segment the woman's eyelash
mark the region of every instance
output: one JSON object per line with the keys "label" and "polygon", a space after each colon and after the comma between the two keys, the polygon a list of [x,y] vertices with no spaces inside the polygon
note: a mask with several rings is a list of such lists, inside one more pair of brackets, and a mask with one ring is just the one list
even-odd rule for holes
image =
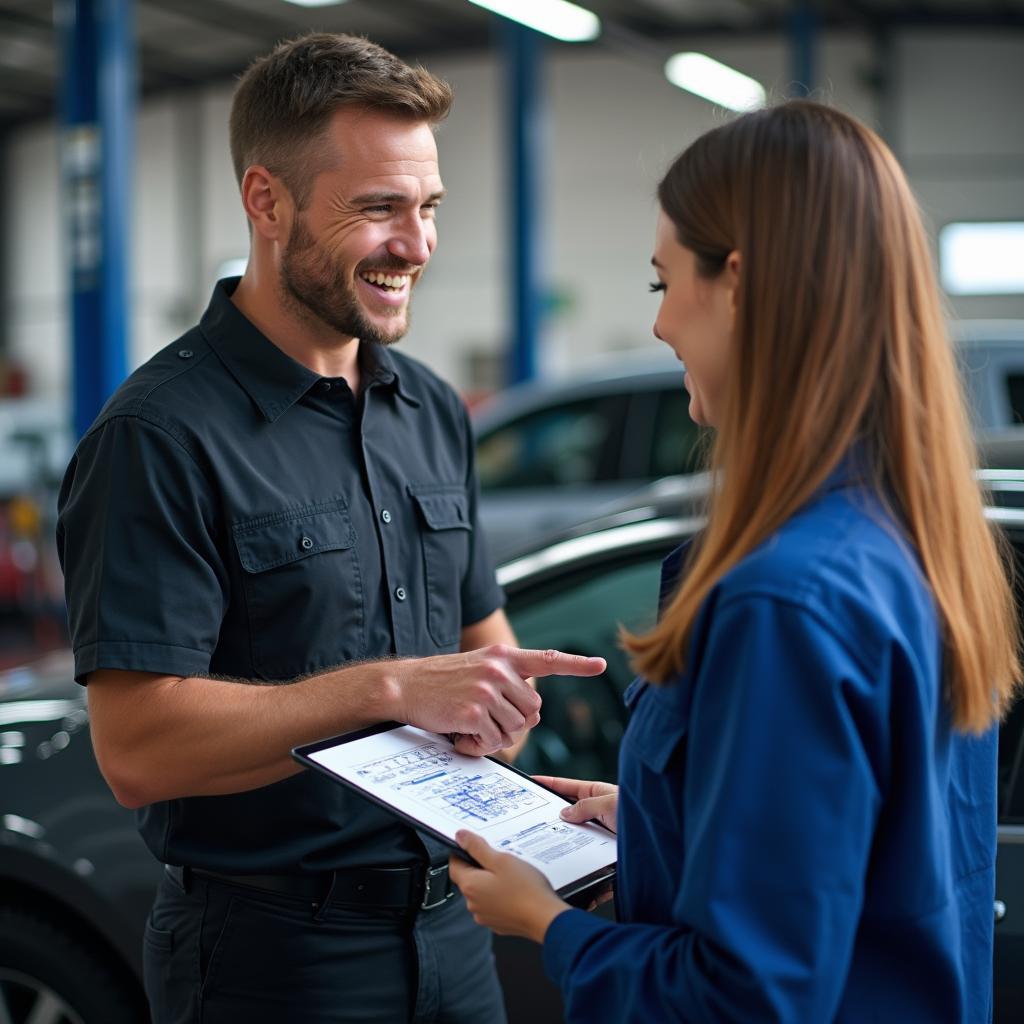
{"label": "woman's eyelash", "polygon": [[652,293],[665,291],[666,287],[665,282],[651,282],[649,285],[649,291]]}

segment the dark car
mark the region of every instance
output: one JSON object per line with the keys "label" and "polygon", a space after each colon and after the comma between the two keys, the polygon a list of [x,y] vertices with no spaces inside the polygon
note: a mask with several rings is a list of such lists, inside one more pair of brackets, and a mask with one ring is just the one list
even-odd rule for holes
{"label": "dark car", "polygon": [[[474,410],[474,426],[478,440],[477,465],[482,490],[481,515],[492,549],[499,557],[538,533],[577,523],[663,476],[693,472],[701,466],[702,434],[689,418],[682,369],[674,353],[666,345],[652,344],[641,349],[603,355],[563,378],[532,381],[500,392]],[[1024,423],[1024,320],[972,320],[950,325],[976,431],[982,435]]]}
{"label": "dark car", "polygon": [[[109,1024],[146,1019],[139,978],[143,924],[159,869],[137,835],[132,814],[115,804],[93,761],[83,691],[71,681],[71,662],[64,656],[0,677],[0,768],[4,782],[0,802],[0,1021]],[[596,679],[553,678],[540,682],[545,711],[519,761],[530,772],[613,780],[626,716],[621,697],[632,675],[616,640],[619,623],[638,629],[653,622],[661,558],[701,527],[704,487],[692,477],[656,483],[639,501],[533,547],[499,568],[512,622],[524,644],[607,656],[608,672]],[[1024,839],[1024,705],[1018,705],[1001,728],[999,769],[1000,809],[995,970],[996,1021],[1024,1020]],[[544,1024],[562,1019],[558,991],[543,977],[538,948],[521,940],[497,939],[496,950],[511,1021]],[[1018,507],[1024,472],[988,472],[984,480],[993,495],[988,515],[1005,530],[1019,562],[1024,566],[1024,510]]]}

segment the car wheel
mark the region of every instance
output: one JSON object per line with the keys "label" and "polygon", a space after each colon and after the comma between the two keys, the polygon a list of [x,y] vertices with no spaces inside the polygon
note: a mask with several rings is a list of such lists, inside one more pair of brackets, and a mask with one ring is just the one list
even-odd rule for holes
{"label": "car wheel", "polygon": [[137,997],[126,982],[96,950],[40,913],[18,907],[0,908],[0,1022],[14,1024],[138,1024],[141,1013]]}

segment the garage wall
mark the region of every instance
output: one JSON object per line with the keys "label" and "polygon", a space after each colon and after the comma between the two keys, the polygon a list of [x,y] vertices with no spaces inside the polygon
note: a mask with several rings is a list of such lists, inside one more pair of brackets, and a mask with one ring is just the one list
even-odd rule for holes
{"label": "garage wall", "polygon": [[[653,186],[673,155],[723,116],[703,101],[669,86],[656,63],[632,55],[560,50],[548,65],[550,170],[542,217],[548,237],[546,278],[554,301],[541,366],[555,372],[594,352],[648,345],[655,304],[646,287],[654,219]],[[1024,91],[1024,35],[918,31],[893,38],[892,95],[884,107],[868,83],[875,58],[867,38],[853,34],[825,36],[820,55],[821,95],[882,129],[904,163],[931,221],[1024,218],[1024,125],[1018,102]],[[204,308],[216,270],[224,260],[246,255],[247,235],[227,152],[226,131],[230,86],[149,101],[140,111],[133,253],[133,366],[188,327]],[[483,382],[470,369],[507,344],[505,277],[505,166],[499,67],[490,57],[433,59],[429,66],[454,84],[457,104],[439,135],[442,173],[450,193],[440,216],[440,245],[415,301],[412,332],[402,345],[468,390]],[[9,221],[4,239],[10,353],[28,365],[35,391],[60,396],[67,383],[67,324],[58,212],[56,140],[52,124],[27,127],[11,140],[6,157]],[[762,80],[776,97],[786,93],[788,50],[780,37],[733,43],[688,39],[684,47],[706,51]],[[1024,316],[1024,296],[956,300],[961,316]]]}

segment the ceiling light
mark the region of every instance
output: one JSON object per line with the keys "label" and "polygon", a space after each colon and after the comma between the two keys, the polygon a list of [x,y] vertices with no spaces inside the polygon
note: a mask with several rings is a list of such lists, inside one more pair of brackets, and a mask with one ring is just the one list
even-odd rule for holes
{"label": "ceiling light", "polygon": [[759,82],[703,54],[691,52],[677,54],[670,58],[665,65],[665,75],[671,83],[721,106],[736,111],[743,112],[763,107],[766,97],[765,90]]}
{"label": "ceiling light", "polygon": [[593,40],[599,35],[601,28],[600,20],[594,13],[566,0],[470,0],[472,3],[545,34],[566,42],[580,42]]}
{"label": "ceiling light", "polygon": [[348,2],[348,0],[285,0],[285,2],[302,7],[313,8],[338,5]]}

